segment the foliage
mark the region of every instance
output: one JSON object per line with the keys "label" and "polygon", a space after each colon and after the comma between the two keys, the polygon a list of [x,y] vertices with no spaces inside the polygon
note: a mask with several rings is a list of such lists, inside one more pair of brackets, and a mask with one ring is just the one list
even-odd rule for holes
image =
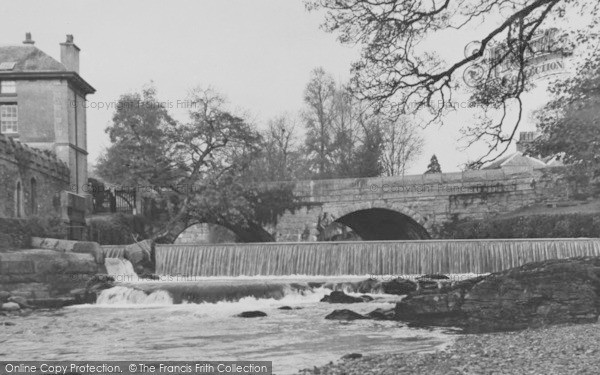
{"label": "foliage", "polygon": [[508,218],[480,220],[481,221],[457,220],[444,224],[439,233],[439,238],[466,239],[505,238],[565,238],[588,237],[600,237],[600,213],[577,213],[576,214],[542,215],[533,215]]}
{"label": "foliage", "polygon": [[5,249],[30,248],[31,244],[31,237],[42,237],[64,239],[66,238],[67,229],[66,225],[60,218],[52,217],[32,217],[27,219],[7,218],[0,218],[0,249]]}
{"label": "foliage", "polygon": [[582,184],[592,181],[597,181],[600,176],[600,57],[596,54],[579,67],[577,76],[556,83],[549,89],[555,98],[537,113],[538,127],[542,134],[534,141],[528,151],[531,154],[545,156],[557,156],[566,164],[570,165],[570,178]]}
{"label": "foliage", "polygon": [[332,169],[331,155],[334,145],[335,137],[333,127],[334,99],[336,94],[335,83],[332,77],[321,68],[316,68],[311,74],[311,78],[306,86],[304,96],[304,100],[306,104],[306,110],[303,115],[307,132],[306,133],[305,147],[308,154],[312,154],[313,167],[317,178],[326,178],[331,177]]}
{"label": "foliage", "polygon": [[440,173],[442,173],[441,168],[441,167],[435,154],[434,153],[431,158],[425,174]]}
{"label": "foliage", "polygon": [[[461,88],[464,74],[478,76],[473,85],[472,100],[484,113],[478,126],[467,129],[466,133],[471,143],[483,140],[489,144],[489,152],[474,162],[481,163],[497,159],[507,150],[521,120],[522,108],[521,95],[531,87],[532,70],[528,69],[535,59],[547,53],[569,53],[574,45],[583,46],[598,33],[600,4],[596,1],[576,0],[487,0],[483,1],[453,0],[430,1],[418,0],[389,1],[384,0],[305,0],[309,10],[325,10],[324,29],[329,32],[336,32],[341,43],[361,46],[361,58],[353,66],[352,90],[359,99],[368,101],[378,108],[389,109],[399,114],[428,113],[430,123],[442,123],[447,112],[453,109],[450,103],[454,93]],[[444,61],[437,53],[437,45],[429,43],[437,36],[459,29],[472,31],[474,47],[450,61]],[[564,34],[550,46],[550,51],[536,49],[535,40],[539,33],[552,28],[560,21],[578,16],[583,22],[579,25],[570,24],[573,29],[570,44]],[[507,66],[515,75],[503,81],[499,71]],[[502,151],[498,156],[489,156],[497,150]]]}
{"label": "foliage", "polygon": [[[223,96],[211,89],[195,89],[190,94],[189,102],[193,103],[189,121],[185,123],[174,121],[156,97],[156,91],[152,87],[139,94],[123,95],[119,101],[112,125],[107,130],[113,143],[104,159],[100,160],[97,172],[106,180],[132,186],[147,186],[142,191],[143,197],[152,201],[155,208],[152,238],[157,239],[161,237],[172,239],[173,231],[179,222],[202,222],[219,224],[238,231],[253,225],[257,217],[257,200],[252,185],[253,180],[263,177],[251,174],[252,165],[260,158],[261,136],[245,118],[229,111]],[[126,104],[133,100],[142,103],[130,110]]]}
{"label": "foliage", "polygon": [[131,244],[146,238],[147,236],[145,231],[146,219],[139,215],[129,215],[118,213],[114,215],[93,218],[88,221],[88,230],[89,236],[88,240],[97,242],[103,245],[118,245]]}

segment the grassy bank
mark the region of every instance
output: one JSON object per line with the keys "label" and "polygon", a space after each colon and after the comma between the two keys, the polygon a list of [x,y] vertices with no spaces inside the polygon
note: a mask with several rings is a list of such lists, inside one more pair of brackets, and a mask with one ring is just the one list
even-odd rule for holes
{"label": "grassy bank", "polygon": [[600,323],[590,324],[553,326],[541,329],[489,334],[467,335],[459,337],[455,344],[446,350],[430,354],[415,355],[396,354],[392,355],[370,356],[352,360],[340,360],[339,362],[310,370],[302,370],[299,374],[331,374],[364,375],[372,374],[383,375],[424,374],[430,375],[463,374],[483,375],[487,374],[597,374],[600,370]]}

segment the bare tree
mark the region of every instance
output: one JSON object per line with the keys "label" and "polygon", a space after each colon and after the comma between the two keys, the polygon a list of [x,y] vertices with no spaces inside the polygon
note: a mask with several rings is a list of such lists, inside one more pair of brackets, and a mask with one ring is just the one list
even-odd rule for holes
{"label": "bare tree", "polygon": [[267,171],[267,179],[271,181],[282,181],[294,179],[298,167],[299,149],[297,130],[297,123],[291,118],[289,114],[282,114],[269,121],[267,130],[263,134],[265,165],[261,166]]}
{"label": "bare tree", "polygon": [[383,139],[383,149],[381,157],[381,162],[384,175],[391,176],[404,175],[407,169],[421,154],[424,143],[423,138],[418,135],[417,128],[404,117],[397,118],[385,118],[381,120],[382,133]]}
{"label": "bare tree", "polygon": [[[457,85],[466,69],[478,64],[467,73],[479,76],[473,95],[478,104],[499,113],[483,119],[482,124],[466,131],[471,143],[485,139],[491,148],[476,163],[495,160],[507,149],[515,134],[522,115],[521,95],[528,89],[532,73],[527,69],[533,57],[550,52],[539,50],[534,43],[537,35],[571,12],[578,12],[588,16],[589,24],[582,26],[575,37],[578,44],[585,35],[594,35],[592,30],[598,26],[599,2],[582,0],[331,0],[306,0],[308,10],[326,9],[325,30],[339,34],[339,40],[343,43],[362,45],[362,59],[353,65],[353,90],[359,98],[371,101],[381,108],[390,107],[401,113],[412,113],[426,108],[431,112],[431,122],[439,122],[448,108]],[[497,20],[489,30],[473,38],[478,41],[473,49],[463,57],[447,63],[441,60],[435,52],[423,47],[423,41],[445,30],[471,28],[483,23],[490,24]],[[515,73],[513,79],[502,81],[497,74],[499,66],[511,66]],[[552,43],[551,52],[568,53],[572,47],[562,42]],[[500,155],[490,156],[497,150],[501,151]],[[510,127],[507,133],[502,130]]]}

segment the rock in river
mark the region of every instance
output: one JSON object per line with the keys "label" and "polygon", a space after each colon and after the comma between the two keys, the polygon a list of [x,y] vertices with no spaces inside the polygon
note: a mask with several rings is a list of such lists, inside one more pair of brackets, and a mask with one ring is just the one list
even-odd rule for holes
{"label": "rock in river", "polygon": [[268,315],[267,314],[261,311],[245,311],[241,313],[235,316],[245,318],[264,317]]}
{"label": "rock in river", "polygon": [[20,310],[20,307],[18,303],[12,302],[7,302],[1,305],[1,309],[7,311],[15,311]]}
{"label": "rock in river", "polygon": [[417,284],[413,281],[400,278],[396,279],[382,283],[383,292],[387,294],[404,295],[408,294],[417,290]]}
{"label": "rock in river", "polygon": [[457,326],[468,332],[486,332],[523,329],[553,324],[596,322],[600,313],[600,257],[579,257],[568,259],[556,259],[531,263],[518,267],[469,280],[456,283],[448,290],[428,294],[412,293],[396,305],[395,319],[421,325],[446,326]]}
{"label": "rock in river", "polygon": [[331,313],[325,317],[325,319],[334,320],[342,320],[349,321],[361,319],[368,319],[368,318],[362,315],[350,310],[344,309],[340,310],[335,310]]}
{"label": "rock in river", "polygon": [[368,296],[355,297],[347,295],[341,291],[333,291],[330,295],[326,295],[320,300],[321,302],[336,303],[346,303],[344,304],[352,303],[356,303],[367,302],[373,299]]}

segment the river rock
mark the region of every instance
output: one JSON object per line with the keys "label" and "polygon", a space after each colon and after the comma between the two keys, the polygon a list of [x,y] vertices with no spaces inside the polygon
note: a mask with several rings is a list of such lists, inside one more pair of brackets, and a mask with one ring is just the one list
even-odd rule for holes
{"label": "river rock", "polygon": [[414,281],[398,278],[393,280],[382,283],[383,292],[387,294],[404,295],[408,294],[417,290],[417,285]]}
{"label": "river rock", "polygon": [[154,266],[152,262],[152,246],[153,244],[151,240],[145,240],[129,245],[125,246],[124,253],[124,258],[130,261],[133,266],[134,270],[139,274],[148,273],[152,273]]}
{"label": "river rock", "polygon": [[98,293],[103,290],[111,288],[115,286],[115,280],[112,276],[104,274],[95,274],[86,284],[86,288],[85,288],[88,293]]}
{"label": "river rock", "polygon": [[552,324],[596,322],[600,313],[600,257],[581,257],[568,259],[553,260],[531,263],[518,267],[454,284],[450,291],[428,294],[412,293],[396,305],[395,319],[426,326],[454,326],[462,328],[466,332],[486,332],[515,330]]}
{"label": "river rock", "polygon": [[20,307],[18,303],[12,302],[6,302],[1,305],[1,309],[7,311],[15,311],[20,310]]}
{"label": "river rock", "polygon": [[11,293],[6,291],[0,291],[0,303],[3,303],[8,301],[8,299],[11,295]]}
{"label": "river rock", "polygon": [[20,307],[21,308],[29,308],[31,307],[28,302],[26,298],[19,296],[12,296],[8,298],[8,302],[12,302],[17,303]]}
{"label": "river rock", "polygon": [[288,306],[282,306],[277,309],[281,310],[292,310],[292,307]]}
{"label": "river rock", "polygon": [[381,282],[375,279],[366,279],[368,280],[361,281],[356,287],[356,291],[359,293],[381,293],[382,291],[382,287]]}
{"label": "river rock", "polygon": [[93,292],[85,288],[78,288],[80,289],[75,289],[70,292],[70,296],[74,298],[75,304],[92,304],[96,302],[97,296],[96,292]]}
{"label": "river rock", "polygon": [[347,295],[341,291],[333,291],[330,295],[326,295],[320,300],[321,302],[336,303],[342,303],[346,304],[351,303],[355,303],[368,302],[368,298],[372,299],[371,297],[367,296],[355,297]]}
{"label": "river rock", "polygon": [[261,311],[245,311],[241,313],[235,316],[245,318],[264,317],[268,315],[267,314]]}
{"label": "river rock", "polygon": [[349,321],[361,319],[367,319],[367,317],[353,311],[345,309],[341,309],[343,310],[335,310],[331,313],[326,316],[325,319],[332,320],[340,320]]}
{"label": "river rock", "polygon": [[350,353],[341,357],[342,360],[349,360],[361,358],[363,357],[363,355],[359,353]]}
{"label": "river rock", "polygon": [[394,320],[395,315],[395,311],[392,307],[392,309],[385,309],[379,308],[377,309],[372,311],[367,314],[368,317],[375,320]]}
{"label": "river rock", "polygon": [[434,280],[447,280],[451,279],[447,276],[442,274],[427,274],[417,277],[417,280],[429,279]]}

